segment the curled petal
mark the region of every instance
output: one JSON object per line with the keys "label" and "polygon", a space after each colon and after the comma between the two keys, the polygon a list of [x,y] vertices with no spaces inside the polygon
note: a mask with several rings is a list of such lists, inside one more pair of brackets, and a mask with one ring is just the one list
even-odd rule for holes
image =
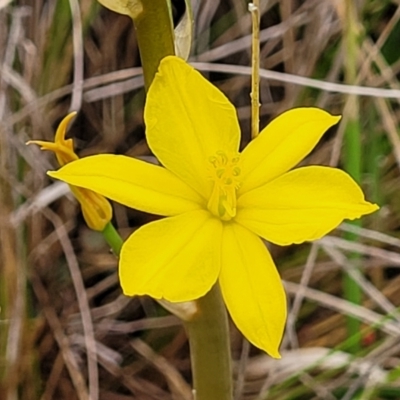
{"label": "curled petal", "polygon": [[378,209],[377,205],[365,201],[362,190],[348,174],[336,168],[317,166],[297,168],[258,188],[243,194],[238,200],[238,212],[236,221],[267,240],[280,245],[285,245],[318,239],[336,227],[345,219],[352,220],[373,212]]}
{"label": "curled petal", "polygon": [[282,337],[286,320],[286,298],[280,278],[270,254],[263,243],[256,235],[236,223],[225,224],[223,234],[220,282],[222,293],[229,312],[236,325],[243,334],[251,343],[265,351],[273,357],[280,358],[279,347]]}
{"label": "curled petal", "polygon": [[92,190],[106,197],[132,208],[160,215],[170,216],[201,208],[202,200],[198,194],[173,174],[164,168],[129,157],[114,155],[98,155],[80,159],[65,166],[57,171],[47,172],[51,177],[62,180],[69,184]]}
{"label": "curled petal", "polygon": [[42,150],[46,150],[54,152],[56,156],[58,162],[61,167],[68,163],[74,161],[78,159],[78,157],[74,151],[73,140],[71,139],[65,139],[67,128],[71,120],[76,116],[77,112],[71,112],[61,121],[57,129],[54,142],[49,142],[45,141],[37,140],[28,141],[27,144],[36,144],[40,146]]}
{"label": "curled petal", "polygon": [[201,297],[208,292],[216,281],[220,270],[220,251],[222,226],[220,221],[211,217],[209,213],[204,211],[194,211],[177,216],[167,218],[145,225],[132,234],[124,244],[121,251],[119,270],[121,286],[125,294],[130,296],[147,294],[156,299],[163,299],[173,302],[181,302],[193,300]]}
{"label": "curled petal", "polygon": [[149,90],[145,107],[146,136],[151,149],[163,165],[204,196],[208,197],[211,190],[211,185],[208,178],[209,157],[215,156],[216,152],[222,150],[230,154],[236,154],[239,148],[240,132],[236,111],[225,95],[209,82],[198,72],[180,58],[169,56],[162,60],[159,69]]}
{"label": "curled petal", "polygon": [[333,116],[323,110],[316,108],[297,108],[286,111],[273,120],[270,124],[265,127],[257,138],[252,141],[244,150],[241,156],[243,185],[240,189],[240,194],[258,187],[270,181],[288,171],[296,165],[311,152],[327,129],[334,125],[340,120],[340,116]]}

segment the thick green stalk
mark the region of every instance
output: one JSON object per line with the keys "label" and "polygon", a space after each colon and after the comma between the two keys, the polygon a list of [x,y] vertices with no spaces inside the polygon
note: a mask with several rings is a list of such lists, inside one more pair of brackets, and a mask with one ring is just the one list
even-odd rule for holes
{"label": "thick green stalk", "polygon": [[220,290],[217,284],[205,296],[197,301],[198,309],[199,310],[193,319],[185,324],[189,337],[193,377],[196,400],[232,400],[232,376],[231,372],[229,330],[227,314]]}
{"label": "thick green stalk", "polygon": [[[218,284],[202,298],[197,301],[197,313],[186,324],[189,338],[194,388],[196,400],[232,400],[232,377],[228,319],[226,310]],[[174,42],[171,18],[166,0],[141,0],[141,7],[129,10],[135,26],[144,75],[146,91],[148,90],[157,71],[161,59],[166,56],[174,54]],[[110,223],[104,230],[103,234],[115,253],[119,255],[122,243],[118,238],[118,234]],[[102,0],[103,4],[109,1]]]}
{"label": "thick green stalk", "polygon": [[[220,291],[219,286],[215,285],[205,296],[197,301],[197,312],[190,320],[185,322],[189,338],[192,368],[194,389],[196,393],[195,400],[232,400],[232,380],[230,347],[228,319],[226,309]],[[103,231],[102,234],[112,249],[116,256],[119,256],[123,241],[113,225],[110,222]]]}
{"label": "thick green stalk", "polygon": [[[360,185],[361,177],[361,133],[359,115],[359,102],[356,96],[350,95],[347,102],[348,121],[345,132],[345,169],[353,178]],[[356,7],[353,0],[346,0],[346,11],[344,39],[345,49],[345,80],[347,84],[355,84],[357,76],[358,54],[358,32]],[[356,304],[361,304],[362,300],[362,293],[359,286],[349,275],[345,274],[343,282],[344,297],[348,300]],[[348,316],[347,323],[347,328],[349,337],[353,337],[354,341],[350,349],[354,353],[360,350],[361,346],[361,341],[360,332],[361,326],[360,321]],[[351,257],[352,264],[357,264],[359,261],[359,254],[352,254]],[[356,234],[348,234],[347,239],[353,241],[357,240]],[[360,226],[360,220],[352,222],[356,225]]]}
{"label": "thick green stalk", "polygon": [[153,79],[157,71],[161,59],[166,56],[174,54],[174,43],[173,28],[169,8],[166,0],[142,0],[142,4],[143,10],[133,17],[134,24],[136,31],[137,38],[144,76],[146,90],[148,90]]}

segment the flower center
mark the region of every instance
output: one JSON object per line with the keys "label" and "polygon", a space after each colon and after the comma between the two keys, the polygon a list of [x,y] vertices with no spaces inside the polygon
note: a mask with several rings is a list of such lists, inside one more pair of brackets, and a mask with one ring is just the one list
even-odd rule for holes
{"label": "flower center", "polygon": [[238,154],[232,157],[228,156],[224,151],[218,151],[215,156],[209,157],[210,167],[210,177],[213,182],[213,189],[207,205],[210,212],[221,219],[227,221],[231,220],[236,214],[236,192],[240,185],[239,175],[241,171],[238,165],[239,161],[239,156]]}

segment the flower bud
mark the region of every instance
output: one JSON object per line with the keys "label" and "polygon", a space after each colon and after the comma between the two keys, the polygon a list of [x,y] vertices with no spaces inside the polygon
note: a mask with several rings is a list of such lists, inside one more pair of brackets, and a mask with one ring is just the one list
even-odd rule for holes
{"label": "flower bud", "polygon": [[[104,197],[90,190],[70,185],[69,185],[72,193],[80,204],[85,221],[90,228],[97,231],[102,231],[105,227],[112,217],[112,209],[108,200]],[[65,139],[66,132],[68,124],[75,116],[77,112],[70,112],[61,122],[56,132],[54,142],[50,142],[37,140],[28,141],[27,144],[36,144],[40,146],[42,150],[46,150],[54,152],[58,162],[61,167],[79,158],[75,152],[72,139]]]}

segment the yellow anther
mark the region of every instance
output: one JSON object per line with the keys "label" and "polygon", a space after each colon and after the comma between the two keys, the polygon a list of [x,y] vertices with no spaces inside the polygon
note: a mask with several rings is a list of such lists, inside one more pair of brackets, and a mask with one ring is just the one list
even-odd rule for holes
{"label": "yellow anther", "polygon": [[237,155],[230,157],[224,152],[218,151],[215,156],[210,157],[209,161],[211,165],[210,170],[210,177],[213,182],[213,189],[207,205],[208,209],[216,216],[225,221],[231,220],[236,214],[236,192],[240,185],[240,181],[238,178],[240,174],[240,169],[238,165],[239,161],[239,156]]}

